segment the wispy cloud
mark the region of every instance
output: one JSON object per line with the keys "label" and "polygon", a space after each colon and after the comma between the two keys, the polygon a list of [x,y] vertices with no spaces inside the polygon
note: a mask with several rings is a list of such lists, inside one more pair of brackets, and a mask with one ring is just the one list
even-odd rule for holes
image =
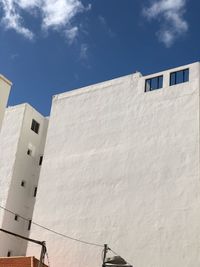
{"label": "wispy cloud", "polygon": [[71,45],[75,40],[77,38],[79,30],[77,26],[75,26],[75,27],[64,30],[66,31],[64,32],[69,44]]}
{"label": "wispy cloud", "polygon": [[145,8],[143,11],[143,15],[149,19],[150,20],[155,19],[159,21],[160,22],[161,20],[161,27],[157,33],[158,39],[166,45],[166,47],[170,47],[174,42],[177,38],[186,33],[188,29],[188,24],[186,20],[184,18],[184,14],[186,10],[186,0],[154,0],[152,1],[150,6]]}
{"label": "wispy cloud", "polygon": [[16,7],[14,1],[10,0],[2,0],[1,3],[4,13],[4,15],[2,19],[2,23],[6,29],[12,29],[16,31],[17,33],[21,34],[25,37],[29,39],[33,39],[34,34],[27,28],[23,26],[23,20],[19,13],[16,11]]}
{"label": "wispy cloud", "polygon": [[98,19],[100,23],[103,27],[104,29],[110,37],[114,37],[116,35],[114,33],[108,25],[107,20],[106,22],[105,16],[104,18],[101,14],[100,16],[99,14]]}
{"label": "wispy cloud", "polygon": [[91,5],[84,7],[81,0],[0,0],[0,6],[3,10],[3,16],[1,20],[2,23],[6,29],[13,29],[18,33],[29,39],[34,39],[34,34],[30,28],[24,26],[25,23],[22,14],[23,12],[27,12],[31,15],[35,14],[39,14],[42,19],[42,23],[41,28],[46,31],[51,29],[64,32],[65,35],[70,42],[77,36],[78,32],[78,26],[72,25],[72,20],[77,14],[91,9]]}
{"label": "wispy cloud", "polygon": [[84,42],[81,46],[80,53],[80,59],[87,59],[88,57],[88,52],[89,46],[86,44]]}

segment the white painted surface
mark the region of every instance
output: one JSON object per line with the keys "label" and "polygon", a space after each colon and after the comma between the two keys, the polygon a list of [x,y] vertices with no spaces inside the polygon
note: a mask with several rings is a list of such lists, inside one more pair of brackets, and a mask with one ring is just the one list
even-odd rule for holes
{"label": "white painted surface", "polygon": [[1,127],[5,111],[6,106],[12,83],[8,80],[2,75],[0,73],[0,130],[1,128]]}
{"label": "white painted surface", "polygon": [[[200,263],[200,196],[199,163],[199,62],[190,65],[167,71],[161,72],[164,76],[164,88],[144,94],[144,85],[146,77],[140,77],[139,73],[55,96],[53,100],[43,166],[41,171],[38,195],[34,212],[33,220],[39,223],[62,233],[85,240],[102,244],[106,243],[135,266],[142,267],[197,267]],[[92,267],[101,265],[101,248],[84,245],[57,236],[33,225],[30,237],[47,241],[48,250],[52,267],[64,266],[77,267]],[[169,87],[169,72],[190,67],[190,82]],[[39,255],[39,248],[30,244],[27,255]]]}
{"label": "white painted surface", "polygon": [[[0,205],[26,218],[32,218],[32,215],[35,202],[34,193],[34,189],[37,185],[40,171],[39,160],[40,157],[43,153],[46,136],[47,126],[47,120],[30,106],[27,104],[20,105],[8,108],[6,112],[0,136],[0,186],[1,190],[0,199]],[[18,239],[9,236],[5,234],[0,233],[0,256],[7,256],[7,252],[11,251],[13,255],[25,255],[27,243]],[[28,236],[30,232],[28,229],[28,222],[20,218],[17,222],[14,219],[14,215],[1,210],[0,217],[0,226],[5,229],[23,235]],[[31,130],[32,119],[34,119],[40,123],[39,135]],[[35,151],[34,158],[26,154],[30,143],[35,147]],[[22,179],[25,183],[25,187],[21,186]]]}

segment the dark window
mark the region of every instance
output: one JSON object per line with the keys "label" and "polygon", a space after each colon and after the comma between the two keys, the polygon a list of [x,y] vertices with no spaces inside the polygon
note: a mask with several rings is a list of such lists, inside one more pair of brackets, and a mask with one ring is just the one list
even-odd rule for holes
{"label": "dark window", "polygon": [[16,221],[18,221],[19,217],[16,213],[14,219]]}
{"label": "dark window", "polygon": [[189,69],[186,69],[182,70],[175,72],[170,73],[170,86],[182,83],[189,81]]}
{"label": "dark window", "polygon": [[11,251],[8,251],[7,256],[8,257],[12,256],[11,255]]}
{"label": "dark window", "polygon": [[35,187],[34,190],[34,197],[36,197],[37,193],[37,187]]}
{"label": "dark window", "polygon": [[153,77],[155,78],[146,79],[145,84],[145,92],[151,91],[162,88],[163,86],[163,76],[161,75],[162,76]]}
{"label": "dark window", "polygon": [[21,181],[21,186],[24,187],[25,187],[25,181]]}
{"label": "dark window", "polygon": [[43,157],[44,156],[40,156],[39,163],[40,167],[42,165]]}
{"label": "dark window", "polygon": [[32,229],[31,228],[32,221],[30,219],[28,222],[28,230]]}
{"label": "dark window", "polygon": [[32,154],[32,150],[30,149],[27,150],[27,155],[31,156]]}
{"label": "dark window", "polygon": [[39,133],[39,129],[40,125],[38,122],[33,119],[32,121],[31,130],[32,130],[36,133],[38,134]]}

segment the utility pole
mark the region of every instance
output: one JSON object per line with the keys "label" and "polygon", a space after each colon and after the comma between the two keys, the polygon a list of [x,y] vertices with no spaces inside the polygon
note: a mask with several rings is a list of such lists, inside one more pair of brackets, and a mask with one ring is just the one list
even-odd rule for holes
{"label": "utility pole", "polygon": [[46,245],[45,241],[40,241],[28,238],[24,236],[8,231],[4,229],[0,228],[0,231],[13,236],[23,239],[28,241],[39,245],[43,247],[41,249],[40,260],[38,264],[38,267],[42,267],[42,265],[43,265],[46,252]]}
{"label": "utility pole", "polygon": [[104,244],[103,258],[103,262],[102,267],[105,267],[106,256],[109,249],[107,244]]}

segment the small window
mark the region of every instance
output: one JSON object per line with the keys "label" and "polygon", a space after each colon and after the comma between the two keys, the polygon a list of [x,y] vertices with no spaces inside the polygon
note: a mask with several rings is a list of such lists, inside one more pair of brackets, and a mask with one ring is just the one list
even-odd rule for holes
{"label": "small window", "polygon": [[21,181],[21,186],[24,187],[25,187],[26,182],[24,181],[25,180]]}
{"label": "small window", "polygon": [[11,257],[11,251],[8,251],[7,253],[7,257]]}
{"label": "small window", "polygon": [[29,220],[28,223],[28,232],[31,228],[32,220]]}
{"label": "small window", "polygon": [[39,162],[39,166],[41,166],[43,161],[43,156],[40,156]]}
{"label": "small window", "polygon": [[32,150],[28,148],[27,153],[27,155],[32,156]]}
{"label": "small window", "polygon": [[14,219],[16,221],[20,220],[19,219],[19,217],[16,213]]}
{"label": "small window", "polygon": [[30,142],[28,145],[27,151],[27,155],[31,156],[32,157],[36,156],[35,155],[35,150],[36,152],[35,146],[33,146]]}
{"label": "small window", "polygon": [[37,193],[37,187],[35,187],[34,190],[34,197],[36,197]]}
{"label": "small window", "polygon": [[35,132],[37,135],[39,133],[39,129],[40,125],[37,121],[33,119],[32,121],[31,130]]}
{"label": "small window", "polygon": [[175,72],[170,73],[170,86],[171,86],[182,83],[189,81],[189,69],[185,69],[183,70],[182,70]]}
{"label": "small window", "polygon": [[148,79],[145,80],[145,92],[151,91],[159,89],[163,87],[163,75],[162,75],[160,76],[159,76]]}

